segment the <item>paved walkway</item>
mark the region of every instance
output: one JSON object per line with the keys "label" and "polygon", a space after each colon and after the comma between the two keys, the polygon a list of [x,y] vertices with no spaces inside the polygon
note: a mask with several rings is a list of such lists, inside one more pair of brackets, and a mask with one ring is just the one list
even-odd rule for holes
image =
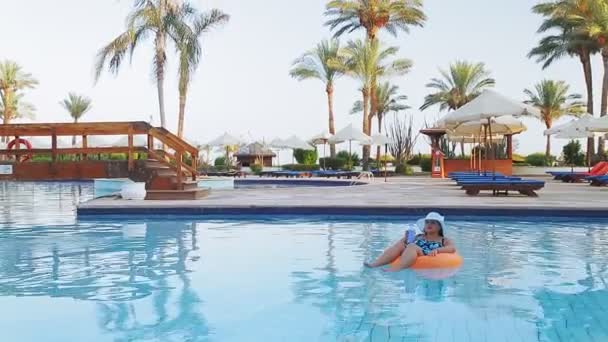
{"label": "paved walkway", "polygon": [[518,213],[548,212],[552,215],[590,215],[608,217],[608,188],[592,187],[586,184],[567,184],[543,178],[547,182],[545,188],[538,192],[540,197],[534,198],[517,195],[493,197],[490,192],[483,192],[477,197],[468,196],[450,180],[440,180],[423,177],[390,178],[386,184],[382,179],[377,179],[366,185],[342,187],[336,187],[215,190],[206,198],[194,201],[130,201],[118,199],[96,199],[83,204],[79,208],[79,215],[94,214],[137,213],[153,214],[158,213],[210,214],[215,213],[306,213],[313,212],[343,214],[362,212],[363,207],[371,213],[385,214],[405,214],[414,209],[424,210],[436,208],[460,213],[483,214],[496,214],[502,212],[512,215]]}

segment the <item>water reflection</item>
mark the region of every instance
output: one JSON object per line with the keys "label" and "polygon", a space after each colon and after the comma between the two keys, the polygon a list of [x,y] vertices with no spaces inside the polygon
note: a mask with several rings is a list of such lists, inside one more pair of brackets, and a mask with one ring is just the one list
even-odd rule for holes
{"label": "water reflection", "polygon": [[[92,226],[82,225],[77,229],[62,226],[46,227],[37,226],[26,229],[13,229],[8,233],[0,234],[0,296],[35,296],[64,297],[97,302],[98,323],[101,330],[111,334],[119,340],[146,340],[153,337],[162,340],[201,340],[210,332],[201,310],[202,301],[189,280],[190,264],[198,260],[197,232],[195,223],[155,223],[137,223],[111,224]],[[150,303],[154,318],[148,317]]]}
{"label": "water reflection", "polygon": [[[344,265],[355,263],[378,254],[402,234],[402,228],[388,224],[362,224],[360,230],[338,229],[331,223],[327,224],[325,260],[310,272],[292,272],[295,299],[317,306],[337,323],[327,333],[342,339],[372,338],[386,335],[436,340],[465,338],[469,336],[500,337],[515,328],[521,340],[555,340],[556,330],[567,322],[584,322],[578,332],[570,332],[568,336],[581,335],[603,337],[608,332],[601,321],[608,312],[607,271],[608,231],[602,223],[591,223],[584,228],[565,222],[544,226],[536,222],[510,222],[491,224],[484,222],[457,222],[450,232],[465,258],[465,266],[455,277],[437,281],[420,278],[413,272],[385,274],[377,270],[356,269],[344,273]],[[454,330],[448,334],[437,328],[447,321]],[[336,254],[344,254],[345,249],[350,251],[349,260],[340,259]],[[349,247],[358,243],[365,247],[365,253]],[[570,318],[564,317],[562,311],[573,311]],[[606,306],[590,305],[599,299]]]}

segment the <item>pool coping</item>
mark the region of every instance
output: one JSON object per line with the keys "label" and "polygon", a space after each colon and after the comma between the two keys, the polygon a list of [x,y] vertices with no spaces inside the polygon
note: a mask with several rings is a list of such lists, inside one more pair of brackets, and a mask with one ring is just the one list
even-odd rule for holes
{"label": "pool coping", "polygon": [[423,215],[431,211],[437,211],[445,215],[456,216],[502,216],[592,218],[608,218],[608,210],[600,208],[570,208],[546,206],[542,207],[504,206],[499,207],[493,206],[478,207],[466,206],[363,206],[308,206],[278,205],[274,206],[238,205],[231,206],[195,205],[177,204],[133,206],[92,205],[78,206],[77,211],[78,217],[97,216],[128,216],[132,215],[155,216],[171,216],[175,215],[194,216],[311,216],[319,215],[336,216],[416,216]]}

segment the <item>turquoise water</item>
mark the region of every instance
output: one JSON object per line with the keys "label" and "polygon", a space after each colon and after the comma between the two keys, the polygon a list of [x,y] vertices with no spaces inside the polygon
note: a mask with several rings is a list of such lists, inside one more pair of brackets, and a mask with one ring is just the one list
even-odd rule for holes
{"label": "turquoise water", "polygon": [[428,280],[411,271],[392,274],[362,268],[362,262],[377,255],[383,248],[402,235],[405,224],[414,223],[414,219],[375,220],[273,219],[205,220],[201,219],[76,221],[74,211],[76,203],[93,196],[91,183],[0,183],[0,313],[1,341],[391,341],[608,341],[608,222],[596,221],[581,223],[564,221],[513,219],[450,219],[449,236],[455,240],[466,262],[460,272],[447,280]]}

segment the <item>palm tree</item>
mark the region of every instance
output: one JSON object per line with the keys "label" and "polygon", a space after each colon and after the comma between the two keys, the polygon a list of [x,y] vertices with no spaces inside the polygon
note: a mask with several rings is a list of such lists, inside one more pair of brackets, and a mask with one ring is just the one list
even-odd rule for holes
{"label": "palm tree", "polygon": [[[0,63],[0,114],[3,124],[8,124],[14,119],[24,117],[32,117],[36,107],[23,100],[23,90],[33,88],[39,83],[32,75],[23,71],[21,67],[15,62],[7,60]],[[6,142],[8,137],[2,137],[2,142]]]}
{"label": "palm tree", "polygon": [[[576,6],[570,13],[568,19],[574,23],[575,27],[575,32],[580,35],[584,35],[599,47],[602,57],[604,72],[602,86],[600,116],[604,116],[608,115],[608,27],[608,3],[604,0],[585,0],[586,7],[583,10]],[[598,146],[598,153],[604,152],[604,139],[599,137]]]}
{"label": "palm tree", "polygon": [[185,110],[187,95],[191,79],[199,64],[202,52],[202,48],[199,40],[202,35],[214,27],[226,23],[229,19],[228,15],[217,9],[214,9],[207,13],[204,13],[194,20],[192,28],[186,25],[181,26],[177,31],[176,44],[179,55],[179,98],[178,135],[181,139],[183,136]]}
{"label": "palm tree", "polygon": [[[81,117],[92,108],[91,102],[92,102],[90,98],[73,93],[69,93],[67,98],[60,102],[60,105],[64,107],[68,111],[69,115],[74,119],[74,123],[78,123]],[[76,136],[73,136],[72,142],[72,146],[76,146]]]}
{"label": "palm tree", "polygon": [[2,108],[0,111],[4,124],[9,124],[11,120],[19,117],[26,116],[33,111],[34,107],[21,100],[23,96],[20,92],[26,89],[33,89],[39,82],[30,74],[23,71],[21,66],[14,62],[8,60],[0,63],[0,104]]}
{"label": "palm tree", "polygon": [[[396,37],[398,30],[409,32],[409,26],[415,26],[422,27],[426,20],[426,16],[423,11],[423,4],[422,0],[331,0],[327,3],[325,15],[330,18],[326,23],[334,32],[335,37],[361,29],[365,29],[367,39],[371,41],[376,41],[379,30],[384,29]],[[371,113],[376,113],[377,109],[376,89],[377,85],[377,81],[373,76],[370,85],[370,109]]]}
{"label": "palm tree", "polygon": [[[340,54],[343,56],[343,60],[334,65],[346,74],[360,81],[361,85],[363,114],[363,132],[367,134],[371,134],[371,118],[369,105],[370,93],[376,89],[372,86],[376,80],[381,78],[408,73],[413,63],[407,59],[397,59],[391,62],[387,61],[388,58],[394,56],[398,51],[397,47],[382,48],[377,40],[358,40],[349,42],[348,46],[343,49]],[[368,164],[370,152],[369,146],[363,146],[363,156],[364,168]]]}
{"label": "palm tree", "polygon": [[[376,117],[378,125],[378,133],[382,133],[382,126],[383,120],[388,113],[392,112],[396,113],[411,108],[402,101],[408,100],[406,95],[398,95],[399,87],[388,82],[385,82],[379,86],[376,91],[376,96],[378,103],[377,112],[370,115]],[[363,111],[363,102],[359,100],[354,103],[351,114],[359,113]],[[377,146],[377,156],[380,156],[381,151],[381,147]]]}
{"label": "palm tree", "polygon": [[485,89],[495,85],[495,80],[490,77],[490,72],[486,70],[484,63],[473,63],[465,61],[457,61],[450,65],[449,72],[444,70],[439,69],[442,78],[434,78],[425,86],[436,91],[426,96],[423,104],[419,110],[425,110],[434,105],[439,105],[441,111],[446,110],[454,110],[458,109],[475,98]]}
{"label": "palm tree", "polygon": [[[591,61],[591,55],[600,50],[597,41],[590,38],[589,34],[580,30],[580,25],[572,19],[572,14],[578,15],[579,19],[581,14],[588,12],[587,0],[561,0],[543,2],[533,7],[533,12],[542,15],[545,19],[538,30],[538,33],[544,33],[558,31],[558,34],[550,34],[542,38],[536,47],[531,50],[527,57],[535,57],[538,62],[543,62],[543,70],[565,56],[577,56],[582,66],[587,95],[587,110],[590,114],[594,114],[593,79]],[[588,138],[587,145],[587,160],[589,161],[594,149],[594,138]]]}
{"label": "palm tree", "polygon": [[127,29],[99,51],[97,58],[95,79],[98,80],[106,65],[110,72],[117,73],[127,53],[132,56],[135,50],[146,37],[154,36],[154,55],[153,68],[156,79],[161,126],[166,128],[166,123],[164,103],[164,89],[165,67],[167,60],[166,50],[167,46],[167,39],[176,36],[178,31],[183,28],[184,21],[195,14],[195,10],[186,3],[181,4],[180,0],[136,0],[134,9],[127,18]]}
{"label": "palm tree", "polygon": [[[571,115],[578,116],[584,114],[586,111],[585,103],[579,100],[583,97],[579,94],[569,94],[569,85],[567,85],[564,81],[544,80],[534,86],[534,90],[525,89],[524,92],[528,99],[524,102],[539,109],[541,113],[541,121],[545,124],[547,129],[551,128],[554,121],[565,115]],[[550,158],[551,154],[551,145],[550,136],[547,136],[546,149],[546,159]]]}
{"label": "palm tree", "polygon": [[[313,49],[305,53],[293,63],[293,67],[290,72],[290,75],[298,80],[315,79],[322,81],[325,85],[325,91],[327,96],[329,117],[329,132],[335,135],[335,125],[333,105],[334,81],[344,74],[340,69],[335,67],[336,62],[340,60],[340,42],[336,39],[331,40],[325,40],[321,42]],[[336,154],[335,144],[330,144],[330,151],[331,157],[334,158]]]}
{"label": "palm tree", "polygon": [[331,18],[326,23],[332,30],[336,30],[335,36],[338,37],[345,33],[349,33],[362,28],[366,29],[366,35],[369,40],[375,40],[380,29],[385,29],[390,33],[396,36],[398,30],[409,32],[409,26],[416,26],[422,27],[426,20],[426,16],[423,11],[423,5],[421,0],[332,0],[327,3],[325,15]]}

